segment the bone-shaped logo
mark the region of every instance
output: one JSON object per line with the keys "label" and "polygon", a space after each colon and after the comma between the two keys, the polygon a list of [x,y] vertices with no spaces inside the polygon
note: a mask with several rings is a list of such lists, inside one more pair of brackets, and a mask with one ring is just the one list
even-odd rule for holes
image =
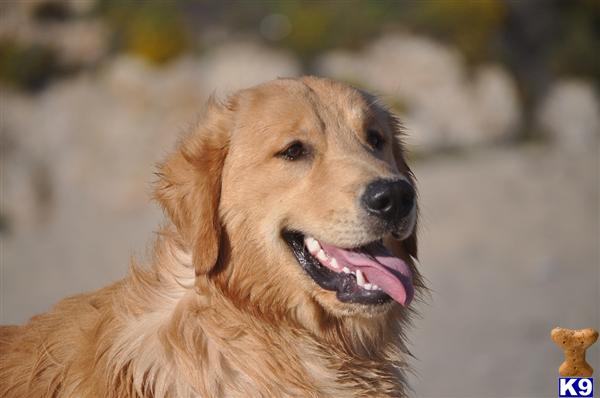
{"label": "bone-shaped logo", "polygon": [[563,349],[565,357],[565,361],[559,366],[559,374],[564,377],[590,377],[593,373],[593,368],[586,362],[585,355],[586,349],[592,345],[598,338],[598,332],[592,328],[578,330],[574,330],[557,327],[551,331],[551,338],[557,345]]}

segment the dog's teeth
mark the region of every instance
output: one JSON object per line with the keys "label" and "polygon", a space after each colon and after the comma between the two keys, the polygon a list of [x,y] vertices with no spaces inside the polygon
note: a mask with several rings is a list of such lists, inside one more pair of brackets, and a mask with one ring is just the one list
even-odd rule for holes
{"label": "dog's teeth", "polygon": [[308,249],[311,253],[317,253],[321,248],[319,242],[315,239],[311,237],[306,237],[305,239],[305,243]]}
{"label": "dog's teeth", "polygon": [[374,284],[372,286],[372,290],[381,290],[381,289],[378,285]]}
{"label": "dog's teeth", "polygon": [[363,287],[365,288],[363,289],[370,290],[371,290],[373,286],[371,283],[365,283]]}
{"label": "dog's teeth", "polygon": [[327,260],[327,256],[323,250],[322,249],[318,251],[316,255],[317,259],[319,259],[321,261],[325,261]]}
{"label": "dog's teeth", "polygon": [[345,273],[351,273],[350,269],[347,267],[343,267],[342,271]]}
{"label": "dog's teeth", "polygon": [[357,283],[359,286],[364,286],[365,283],[365,279],[363,274],[361,270],[360,269],[356,271],[356,275]]}
{"label": "dog's teeth", "polygon": [[338,269],[339,267],[338,263],[336,259],[337,258],[332,258],[330,264],[333,268]]}

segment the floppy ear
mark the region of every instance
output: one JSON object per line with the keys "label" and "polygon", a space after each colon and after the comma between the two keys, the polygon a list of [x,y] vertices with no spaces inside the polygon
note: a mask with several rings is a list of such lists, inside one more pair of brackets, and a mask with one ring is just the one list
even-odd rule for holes
{"label": "floppy ear", "polygon": [[208,273],[217,263],[219,252],[221,229],[221,224],[218,212],[220,198],[222,169],[228,150],[232,120],[233,107],[231,101],[227,106],[219,104],[212,98],[208,101],[206,113],[192,134],[181,141],[176,152],[160,165],[157,174],[159,178],[154,192],[154,196],[177,229],[184,242],[191,251],[196,275]]}
{"label": "floppy ear", "polygon": [[[403,145],[401,139],[404,134],[402,125],[399,119],[391,113],[387,113],[389,114],[390,121],[394,135],[392,142],[392,148],[393,154],[398,170],[404,174],[405,174],[412,186],[416,188],[415,178],[412,171],[406,162],[404,155]],[[410,236],[403,240],[401,243],[405,252],[416,259],[418,259],[417,231],[418,223],[418,206],[417,208],[417,219],[413,230]]]}

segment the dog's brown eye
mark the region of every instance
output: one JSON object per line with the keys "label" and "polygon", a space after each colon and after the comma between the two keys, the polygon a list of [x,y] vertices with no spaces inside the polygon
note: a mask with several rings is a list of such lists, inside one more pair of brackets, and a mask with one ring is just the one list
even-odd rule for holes
{"label": "dog's brown eye", "polygon": [[302,142],[298,141],[294,141],[285,149],[278,154],[278,156],[291,161],[297,160],[307,155],[308,152],[307,149]]}
{"label": "dog's brown eye", "polygon": [[382,149],[385,143],[385,141],[383,137],[379,132],[379,131],[373,129],[369,129],[368,131],[367,129],[367,142],[374,150],[378,150]]}

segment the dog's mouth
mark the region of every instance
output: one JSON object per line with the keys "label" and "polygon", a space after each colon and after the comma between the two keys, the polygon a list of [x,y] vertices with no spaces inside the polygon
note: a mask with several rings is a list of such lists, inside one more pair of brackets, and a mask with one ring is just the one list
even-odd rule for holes
{"label": "dog's mouth", "polygon": [[336,292],[337,297],[341,302],[363,304],[384,304],[392,299],[404,306],[408,305],[413,298],[414,290],[412,283],[412,274],[409,267],[403,260],[393,255],[383,244],[380,240],[355,248],[346,249],[322,242],[296,231],[283,231],[283,238],[287,242],[300,265],[321,288]]}

